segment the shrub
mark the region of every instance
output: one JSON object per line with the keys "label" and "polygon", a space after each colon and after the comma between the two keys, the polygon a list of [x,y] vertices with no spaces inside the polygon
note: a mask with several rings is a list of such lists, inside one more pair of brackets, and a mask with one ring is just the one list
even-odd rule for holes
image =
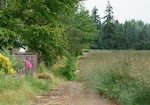
{"label": "shrub", "polygon": [[68,79],[69,80],[75,80],[76,79],[76,75],[75,72],[77,68],[77,61],[76,57],[67,57],[69,58],[65,58],[64,61],[65,62],[64,67],[62,67],[57,70],[55,70],[54,74],[55,72],[55,76],[56,75],[62,76],[61,75]]}
{"label": "shrub", "polygon": [[68,80],[75,80],[76,78],[76,73],[75,75],[76,67],[76,58],[72,57],[69,57],[66,62],[66,64],[62,71],[63,75],[67,77]]}
{"label": "shrub", "polygon": [[15,56],[15,54],[10,54],[9,51],[4,49],[5,50],[1,51],[2,54],[10,59],[12,66],[14,69],[15,70],[23,70],[24,65],[23,61],[22,61]]}
{"label": "shrub", "polygon": [[15,72],[12,67],[12,63],[10,62],[9,58],[4,56],[0,53],[0,73],[5,74],[14,74]]}
{"label": "shrub", "polygon": [[48,71],[49,71],[46,66],[44,62],[43,61],[39,63],[38,72],[41,73]]}

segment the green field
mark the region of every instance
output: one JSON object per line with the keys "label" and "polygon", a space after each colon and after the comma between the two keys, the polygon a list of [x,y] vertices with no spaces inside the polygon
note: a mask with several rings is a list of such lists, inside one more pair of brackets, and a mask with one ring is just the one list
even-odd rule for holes
{"label": "green field", "polygon": [[100,93],[101,94],[110,98],[116,99],[122,103],[124,105],[149,105],[150,103],[150,51],[141,51],[127,50],[129,51],[123,50],[118,50],[120,51],[112,50],[90,50],[89,53],[88,57],[86,58],[81,66],[81,75],[80,79],[84,80],[89,86],[97,89]]}

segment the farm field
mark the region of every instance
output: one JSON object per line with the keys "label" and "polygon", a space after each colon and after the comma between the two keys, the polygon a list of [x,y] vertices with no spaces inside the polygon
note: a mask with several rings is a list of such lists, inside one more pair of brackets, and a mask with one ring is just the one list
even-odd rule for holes
{"label": "farm field", "polygon": [[87,72],[88,71],[92,72],[99,69],[108,70],[121,70],[127,73],[132,76],[142,80],[149,84],[150,82],[150,76],[149,78],[150,72],[150,51],[134,51],[120,50],[121,51],[117,50],[91,50],[90,53],[86,59],[84,63],[81,68],[83,72]]}
{"label": "farm field", "polygon": [[89,87],[92,87],[98,90],[100,94],[106,96],[110,98],[116,99],[122,103],[124,105],[149,105],[150,101],[150,51],[144,51],[124,50],[90,50],[90,52],[88,56],[81,66],[81,73],[80,78],[81,80],[86,82]]}

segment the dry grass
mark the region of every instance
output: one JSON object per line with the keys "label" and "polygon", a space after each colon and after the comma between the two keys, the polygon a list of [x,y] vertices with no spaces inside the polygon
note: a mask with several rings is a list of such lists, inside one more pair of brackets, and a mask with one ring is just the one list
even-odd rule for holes
{"label": "dry grass", "polygon": [[[91,50],[89,55],[83,65],[85,65],[82,68],[84,73],[89,73],[86,71],[94,71],[99,69],[106,70],[120,70],[124,71],[133,77],[135,77],[144,81],[148,84],[150,84],[150,51],[143,51],[125,50],[118,50],[120,51],[112,50]],[[87,65],[89,66],[86,66]]]}
{"label": "dry grass", "polygon": [[146,51],[122,50],[117,51],[115,50],[91,50],[88,56],[81,66],[81,74],[80,79],[84,80],[88,83],[87,84],[97,89],[103,94],[110,97],[110,98],[114,98],[122,102],[123,105],[149,105],[150,99],[150,51]]}

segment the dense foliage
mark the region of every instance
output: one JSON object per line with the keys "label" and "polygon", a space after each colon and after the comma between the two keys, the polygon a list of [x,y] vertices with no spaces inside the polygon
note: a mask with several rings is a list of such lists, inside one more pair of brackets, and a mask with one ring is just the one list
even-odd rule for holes
{"label": "dense foliage", "polygon": [[[46,62],[50,64],[54,63],[58,55],[59,56],[73,54],[77,54],[78,56],[78,51],[80,52],[81,49],[85,48],[85,43],[88,48],[90,44],[97,34],[96,26],[95,26],[91,16],[89,14],[85,9],[79,10],[78,8],[81,0],[26,0],[1,0],[0,3],[0,49],[12,48],[17,47],[24,46],[24,45],[28,46],[31,51],[37,53],[39,56],[40,60],[44,60]],[[90,42],[88,41],[86,40],[90,40]]]}
{"label": "dense foliage", "polygon": [[89,15],[89,12],[83,7],[81,7],[78,11],[78,12],[74,14],[72,18],[71,18],[69,23],[66,24],[68,24],[67,29],[66,31],[65,31],[68,36],[67,38],[68,40],[68,44],[69,48],[68,51],[76,53],[74,54],[76,55],[80,54],[80,51],[84,48],[89,48],[89,46],[93,46],[94,42],[94,41],[97,37],[98,35],[98,31],[94,22],[93,21],[93,17]]}

